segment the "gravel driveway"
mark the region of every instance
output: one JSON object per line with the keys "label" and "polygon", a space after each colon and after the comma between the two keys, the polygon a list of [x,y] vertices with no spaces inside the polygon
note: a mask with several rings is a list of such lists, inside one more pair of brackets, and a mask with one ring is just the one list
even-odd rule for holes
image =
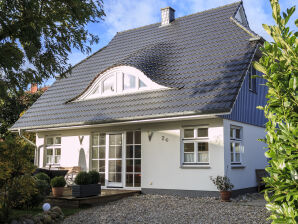
{"label": "gravel driveway", "polygon": [[265,220],[268,214],[262,203],[257,203],[253,204],[244,201],[222,202],[215,198],[190,198],[170,196],[150,195],[140,195],[118,200],[120,201],[111,202],[103,206],[99,206],[84,210],[83,210],[76,214],[65,219],[64,224],[70,224],[81,223],[85,224],[94,223],[150,223],[228,223],[230,224],[235,223],[271,223]]}

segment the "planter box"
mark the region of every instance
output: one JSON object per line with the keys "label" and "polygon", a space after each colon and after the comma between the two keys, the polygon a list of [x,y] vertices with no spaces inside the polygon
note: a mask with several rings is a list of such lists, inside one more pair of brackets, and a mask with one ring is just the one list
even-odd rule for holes
{"label": "planter box", "polygon": [[83,197],[96,196],[100,194],[101,192],[101,184],[91,184],[87,185],[73,185],[72,188],[72,196],[75,197]]}

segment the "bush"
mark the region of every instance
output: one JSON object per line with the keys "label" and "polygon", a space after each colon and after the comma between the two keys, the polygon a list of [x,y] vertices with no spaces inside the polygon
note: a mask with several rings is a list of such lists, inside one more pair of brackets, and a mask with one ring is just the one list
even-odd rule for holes
{"label": "bush", "polygon": [[35,179],[36,178],[39,180],[43,180],[47,182],[49,185],[50,183],[50,177],[45,173],[40,172],[42,173],[38,173],[35,175]]}
{"label": "bush", "polygon": [[54,187],[64,187],[66,184],[66,182],[63,176],[57,176],[59,177],[54,177],[51,181],[51,186]]}
{"label": "bush", "polygon": [[32,202],[31,201],[32,197],[37,194],[38,194],[38,190],[36,186],[36,179],[29,175],[24,175],[22,176],[13,178],[13,180],[11,180],[10,188],[8,190],[8,199],[7,201],[10,208],[20,208],[18,209],[31,207]]}
{"label": "bush", "polygon": [[95,171],[90,171],[89,173],[91,180],[91,184],[98,184],[100,180],[100,176],[99,172]]}
{"label": "bush", "polygon": [[43,202],[47,195],[49,195],[50,191],[50,186],[48,182],[44,180],[36,179],[38,178],[27,175],[22,176],[17,178],[14,178],[11,187],[8,192],[8,198],[10,203],[10,207],[13,208],[23,209],[24,208],[32,208],[38,206]]}
{"label": "bush", "polygon": [[263,25],[264,28],[274,41],[272,42],[265,42],[263,48],[261,48],[262,56],[259,61],[254,63],[255,68],[264,74],[261,75],[266,81],[266,86],[268,87],[267,102],[265,106],[259,108],[264,110],[265,116],[268,120],[266,124],[266,141],[269,150],[265,153],[270,165],[265,170],[271,175],[263,179],[266,185],[265,194],[265,198],[267,202],[266,208],[271,212],[272,223],[298,223],[298,200],[297,173],[298,169],[297,130],[298,106],[297,90],[298,76],[297,65],[298,59],[297,36],[296,30],[290,31],[290,26],[286,25],[290,21],[295,21],[296,28],[298,25],[298,21],[291,17],[295,10],[295,6],[281,13],[278,0],[271,0],[272,11],[272,15],[276,25]]}
{"label": "bush", "polygon": [[91,184],[91,175],[89,173],[82,171],[76,176],[74,183],[75,181],[75,184],[80,185],[86,185]]}
{"label": "bush", "polygon": [[218,176],[215,178],[210,177],[210,179],[216,186],[219,191],[229,191],[233,189],[234,185],[231,183],[229,178],[225,176]]}
{"label": "bush", "polygon": [[28,201],[27,206],[30,207],[35,207],[40,205],[50,193],[50,186],[48,182],[44,180],[42,180],[36,179],[35,184],[35,185],[38,190],[38,192],[36,194],[32,195],[30,200]]}

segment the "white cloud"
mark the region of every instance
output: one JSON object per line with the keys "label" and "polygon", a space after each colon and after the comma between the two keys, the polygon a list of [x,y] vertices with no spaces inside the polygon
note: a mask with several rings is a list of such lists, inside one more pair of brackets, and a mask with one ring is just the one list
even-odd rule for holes
{"label": "white cloud", "polygon": [[127,1],[119,0],[111,0],[106,2],[104,10],[106,14],[105,22],[104,22],[107,29],[107,34],[112,37],[117,32],[150,24],[158,22],[160,17],[160,8],[167,6],[166,1],[160,0],[131,0]]}

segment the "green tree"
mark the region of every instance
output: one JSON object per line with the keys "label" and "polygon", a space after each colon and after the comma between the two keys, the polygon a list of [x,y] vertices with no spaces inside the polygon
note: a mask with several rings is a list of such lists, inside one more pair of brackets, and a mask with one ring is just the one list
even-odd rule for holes
{"label": "green tree", "polygon": [[67,61],[68,55],[73,49],[77,49],[84,53],[90,52],[90,45],[99,41],[98,36],[91,33],[85,28],[88,23],[96,23],[101,21],[104,15],[102,0],[13,0],[0,0],[0,100],[10,92],[16,92],[25,89],[29,83],[40,83],[44,80],[57,75],[65,76],[70,71],[70,65]]}
{"label": "green tree", "polygon": [[44,91],[42,89],[34,93],[28,92],[24,92],[22,95],[17,93],[10,93],[7,95],[2,99],[0,99],[0,139],[5,137],[6,134],[8,134],[8,128],[16,122],[22,114],[25,111],[39,98]]}
{"label": "green tree", "polygon": [[[287,24],[295,10],[295,6],[289,9],[281,15],[280,8],[278,0],[271,0],[272,12],[276,25],[271,26],[263,24],[264,28],[274,41],[270,43],[265,41],[262,51],[263,54],[259,61],[254,64],[255,68],[263,73],[263,78],[267,80],[268,93],[267,96],[268,100],[266,106],[262,108],[268,121],[266,125],[266,141],[268,148],[266,155],[270,160],[270,166],[265,169],[270,173],[270,177],[265,178],[266,185],[265,198],[268,202],[266,206],[271,212],[270,218],[275,223],[298,223],[298,155],[297,138],[298,134],[297,123],[298,116],[297,93],[297,74],[298,62],[297,57],[298,49],[297,32],[291,32]],[[298,26],[298,19],[294,23]]]}

